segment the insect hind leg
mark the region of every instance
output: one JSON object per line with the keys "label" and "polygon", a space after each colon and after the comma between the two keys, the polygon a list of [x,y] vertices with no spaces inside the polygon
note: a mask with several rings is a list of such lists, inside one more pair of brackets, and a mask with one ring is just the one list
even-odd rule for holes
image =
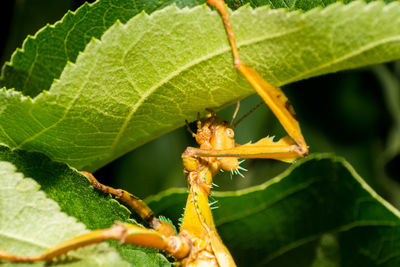
{"label": "insect hind leg", "polygon": [[152,210],[148,207],[146,203],[137,197],[124,190],[120,189],[115,189],[109,186],[100,183],[91,173],[82,171],[80,172],[87,177],[93,187],[106,193],[115,196],[119,200],[127,205],[135,211],[143,220],[147,222],[150,227],[159,232],[165,236],[171,236],[176,234],[176,230],[174,226],[169,221],[165,220],[161,220],[155,216]]}

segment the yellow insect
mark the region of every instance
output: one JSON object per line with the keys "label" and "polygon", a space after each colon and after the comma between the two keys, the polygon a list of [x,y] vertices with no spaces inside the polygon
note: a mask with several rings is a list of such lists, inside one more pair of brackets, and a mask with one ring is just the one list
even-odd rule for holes
{"label": "yellow insect", "polygon": [[211,190],[213,177],[217,174],[220,169],[238,173],[241,168],[239,158],[268,158],[291,162],[297,158],[307,155],[308,147],[303,137],[292,107],[283,92],[266,82],[257,72],[246,66],[241,62],[230,23],[223,0],[209,0],[208,4],[215,6],[220,13],[224,22],[233,53],[235,66],[252,85],[277,117],[289,136],[283,138],[276,142],[270,138],[266,137],[253,144],[237,145],[234,140],[234,126],[211,113],[204,122],[197,121],[197,133],[191,132],[200,148],[188,147],[182,155],[183,164],[187,181],[189,185],[189,192],[182,224],[178,234],[172,224],[162,218],[157,218],[146,204],[136,197],[121,189],[115,189],[101,184],[90,173],[82,172],[90,180],[92,185],[98,189],[111,194],[134,209],[148,224],[151,229],[147,229],[136,225],[117,223],[110,228],[98,230],[79,236],[53,247],[38,255],[30,256],[22,256],[12,255],[0,249],[0,259],[5,260],[22,262],[47,261],[74,249],[107,240],[113,239],[125,243],[160,249],[171,255],[184,266],[236,266],[230,253],[223,243],[216,230],[208,200]]}

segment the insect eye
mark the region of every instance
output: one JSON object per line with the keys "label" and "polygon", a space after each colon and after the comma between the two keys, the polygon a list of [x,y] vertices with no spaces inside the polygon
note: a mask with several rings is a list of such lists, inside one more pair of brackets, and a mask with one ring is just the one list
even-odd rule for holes
{"label": "insect eye", "polygon": [[232,129],[228,128],[226,131],[226,133],[229,137],[233,138],[234,136],[234,131]]}

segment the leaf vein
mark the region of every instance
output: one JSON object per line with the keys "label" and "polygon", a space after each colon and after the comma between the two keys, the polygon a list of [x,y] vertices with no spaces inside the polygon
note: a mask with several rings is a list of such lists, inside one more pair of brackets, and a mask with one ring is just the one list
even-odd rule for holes
{"label": "leaf vein", "polygon": [[386,38],[373,42],[371,42],[366,45],[360,47],[360,48],[342,56],[317,66],[299,74],[300,75],[293,76],[292,78],[285,81],[286,84],[293,82],[300,79],[301,77],[305,77],[310,74],[316,72],[332,65],[340,63],[345,61],[353,57],[355,57],[375,48],[381,45],[383,45],[392,42],[396,42],[400,41],[400,35],[396,35],[396,36]]}

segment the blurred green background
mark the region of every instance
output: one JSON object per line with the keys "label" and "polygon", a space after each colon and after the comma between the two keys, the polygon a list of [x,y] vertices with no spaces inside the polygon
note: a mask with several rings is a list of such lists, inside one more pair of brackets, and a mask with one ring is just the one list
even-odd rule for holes
{"label": "blurred green background", "polygon": [[[323,76],[295,83],[283,88],[295,108],[305,137],[310,147],[311,153],[320,152],[334,153],[347,159],[361,176],[382,196],[399,208],[400,202],[400,62],[393,62],[388,64]],[[183,175],[180,156],[187,146],[197,146],[185,128],[181,128],[147,144],[124,156],[94,173],[100,181],[111,186],[123,188],[142,198],[154,194],[171,187],[186,187],[186,182]],[[4,20],[0,46],[1,63],[8,61],[16,47],[21,47],[24,38],[29,34],[33,34],[47,23],[53,23],[62,18],[67,10],[74,10],[85,1],[71,0],[56,1],[44,0],[10,0],[11,5],[3,5],[1,10]],[[214,180],[220,187],[215,190],[232,190],[262,183],[278,174],[287,168],[287,164],[269,160],[247,160],[242,166],[248,169],[244,179],[237,175],[231,180],[228,173],[222,173]],[[285,134],[282,128],[264,104],[241,123],[237,128],[235,133],[237,142],[241,144],[259,139],[268,135],[280,138]],[[245,113],[261,100],[256,94],[242,101],[239,116]],[[217,113],[224,119],[231,120],[234,106]]]}

